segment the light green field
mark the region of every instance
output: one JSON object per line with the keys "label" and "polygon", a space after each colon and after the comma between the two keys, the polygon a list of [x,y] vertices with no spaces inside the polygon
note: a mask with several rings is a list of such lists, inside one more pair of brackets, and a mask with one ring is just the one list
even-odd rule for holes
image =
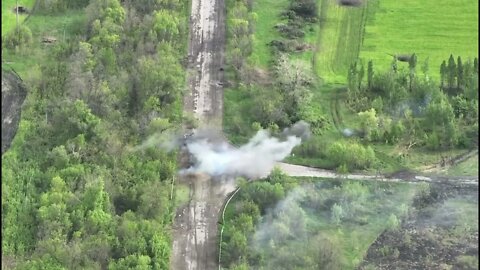
{"label": "light green field", "polygon": [[255,24],[255,35],[253,48],[253,52],[250,58],[254,63],[262,68],[267,68],[271,60],[272,56],[271,49],[268,43],[275,39],[279,38],[280,36],[274,26],[282,21],[280,19],[281,12],[285,10],[289,2],[288,0],[263,0],[261,1],[254,1],[253,11],[257,14],[257,20]]}
{"label": "light green field", "polygon": [[442,61],[447,59],[451,53],[456,57],[460,55],[463,61],[478,56],[478,0],[446,0],[428,1],[406,0],[401,1],[391,0],[369,0],[369,8],[374,5],[370,2],[378,2],[375,12],[370,13],[367,21],[363,45],[361,50],[360,57],[366,60],[372,59],[377,70],[383,70],[388,69],[392,61],[392,57],[386,54],[409,54],[416,53],[420,66],[427,57],[429,57],[430,77],[439,78],[439,68]]}
{"label": "light green field", "polygon": [[478,168],[479,164],[478,162],[479,160],[478,155],[474,155],[474,156],[470,158],[465,161],[458,164],[449,168],[448,172],[447,170],[447,175],[451,175],[460,176],[460,175],[471,176],[478,175]]}
{"label": "light green field", "polygon": [[[1,11],[2,17],[2,36],[3,36],[8,32],[15,27],[16,23],[16,14],[14,11],[14,9],[16,5],[16,0],[3,0],[2,3],[1,8],[2,6],[2,13]],[[31,10],[34,5],[35,1],[36,0],[19,0],[18,3],[19,6],[23,6],[30,10]],[[20,13],[19,16],[19,23],[23,22],[27,16],[26,14],[21,15]]]}
{"label": "light green field", "polygon": [[[345,83],[348,66],[358,57],[364,61],[373,60],[375,70],[385,70],[389,68],[393,59],[389,54],[409,54],[416,53],[418,60],[417,72],[421,73],[421,66],[426,58],[429,57],[429,76],[439,79],[438,69],[442,61],[447,59],[451,53],[456,57],[460,55],[463,61],[478,56],[478,1],[468,0],[450,0],[428,1],[407,0],[403,1],[387,0],[370,0],[362,8],[344,7],[337,5],[335,0],[318,0],[321,17],[320,28],[317,43],[317,53],[315,59],[315,69],[318,75],[328,83]],[[400,63],[400,68],[407,63]]]}
{"label": "light green field", "polygon": [[357,8],[341,6],[337,4],[337,0],[318,0],[320,20],[320,30],[317,39],[316,55],[314,61],[315,70],[318,76],[328,83],[345,83],[349,65],[357,59],[360,48],[363,28],[363,23],[366,17],[366,7]]}
{"label": "light green field", "polygon": [[[58,15],[40,15],[32,14],[30,18],[24,24],[29,27],[32,32],[33,40],[29,47],[17,52],[6,49],[3,52],[2,59],[9,64],[5,66],[13,67],[18,72],[20,76],[24,77],[29,75],[32,67],[46,61],[50,61],[51,60],[45,57],[47,52],[52,49],[55,45],[49,45],[42,43],[42,37],[47,36],[55,37],[58,43],[73,37],[79,33],[85,26],[84,24],[85,14],[82,8],[78,10],[69,10]],[[4,20],[2,16],[2,22]]]}

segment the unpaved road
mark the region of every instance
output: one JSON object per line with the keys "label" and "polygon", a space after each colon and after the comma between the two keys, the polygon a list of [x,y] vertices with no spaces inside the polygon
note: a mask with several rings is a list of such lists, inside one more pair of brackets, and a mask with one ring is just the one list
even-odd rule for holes
{"label": "unpaved road", "polygon": [[224,201],[230,192],[236,189],[233,182],[223,180],[213,179],[206,175],[189,175],[184,177],[183,181],[188,182],[190,190],[189,201],[187,205],[178,209],[174,224],[173,250],[171,264],[171,269],[216,269],[218,266],[218,229],[218,218]]}
{"label": "unpaved road", "polygon": [[201,124],[216,125],[221,128],[223,113],[223,90],[222,86],[223,76],[223,55],[225,44],[225,15],[224,0],[192,0],[192,5],[190,21],[190,29],[189,52],[188,56],[189,62],[189,68],[188,83],[191,91],[185,96],[185,112],[194,114]]}
{"label": "unpaved road", "polygon": [[[200,126],[215,126],[221,129],[223,113],[223,55],[225,40],[225,15],[224,0],[192,0],[192,5],[190,21],[190,28],[188,81],[190,92],[184,96],[184,109],[187,114],[192,114],[199,122]],[[175,270],[192,269],[216,269],[218,265],[218,226],[217,222],[223,202],[229,193],[236,189],[230,181],[212,179],[206,175],[180,175],[178,182],[190,187],[189,201],[187,205],[180,206],[177,211],[173,227],[173,245],[170,268]]]}
{"label": "unpaved road", "polygon": [[350,179],[355,180],[377,181],[390,182],[407,182],[412,183],[421,182],[438,183],[456,186],[460,186],[469,185],[478,186],[478,176],[460,177],[428,175],[429,176],[421,175],[416,175],[412,173],[406,173],[403,175],[398,175],[390,177],[383,175],[352,174],[346,174],[344,175],[338,174],[333,171],[302,166],[278,162],[276,167],[278,167],[289,176],[306,177],[336,178]]}

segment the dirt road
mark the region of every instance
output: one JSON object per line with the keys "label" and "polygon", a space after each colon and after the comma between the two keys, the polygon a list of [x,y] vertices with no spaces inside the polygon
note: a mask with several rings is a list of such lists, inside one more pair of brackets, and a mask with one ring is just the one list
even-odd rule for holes
{"label": "dirt road", "polygon": [[[223,55],[225,40],[225,15],[224,0],[192,0],[190,23],[189,58],[188,81],[190,92],[184,96],[184,109],[187,114],[192,114],[199,122],[200,126],[215,126],[221,129],[223,113]],[[218,217],[224,200],[231,191],[235,190],[235,186],[230,182],[225,180],[212,179],[206,175],[190,175],[186,176],[180,176],[178,181],[190,187],[189,201],[187,205],[180,206],[177,210],[173,228],[173,245],[170,268],[175,270],[192,269],[216,269],[218,258]]]}
{"label": "dirt road", "polygon": [[276,167],[278,167],[289,176],[306,177],[338,178],[358,180],[393,182],[407,182],[411,183],[422,182],[437,183],[462,186],[469,185],[478,186],[478,176],[464,177],[460,177],[429,175],[428,176],[422,175],[416,175],[407,171],[403,174],[399,174],[388,177],[384,175],[351,174],[338,174],[333,171],[302,166],[278,162]]}
{"label": "dirt road", "polygon": [[231,191],[235,190],[235,186],[233,182],[223,180],[213,179],[206,175],[190,175],[184,177],[184,181],[188,182],[190,190],[189,201],[187,205],[178,209],[174,224],[173,250],[171,264],[171,269],[216,269],[218,258],[218,219],[224,200]]}
{"label": "dirt road", "polygon": [[225,17],[224,0],[192,0],[192,5],[190,21],[190,29],[189,52],[188,56],[189,62],[189,70],[188,83],[191,91],[185,96],[185,112],[194,114],[201,124],[215,125],[221,128],[223,113],[223,90],[222,86],[223,76],[223,55],[225,44]]}

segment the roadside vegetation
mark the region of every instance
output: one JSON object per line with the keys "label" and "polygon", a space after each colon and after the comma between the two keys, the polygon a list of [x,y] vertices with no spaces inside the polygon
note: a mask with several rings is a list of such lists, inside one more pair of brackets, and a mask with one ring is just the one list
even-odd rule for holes
{"label": "roadside vegetation", "polygon": [[[2,38],[2,68],[18,70],[28,90],[18,131],[10,149],[2,157],[2,269],[168,269],[171,247],[170,228],[176,205],[183,200],[181,191],[172,193],[171,184],[177,171],[177,156],[175,152],[168,153],[152,145],[137,148],[149,135],[178,127],[182,121],[182,95],[185,88],[185,74],[182,62],[186,54],[189,3],[182,1],[120,1],[116,0],[68,1],[46,1],[38,0],[35,11],[21,27],[29,38],[19,38],[13,29]],[[10,17],[2,14],[2,23]]]}
{"label": "roadside vegetation", "polygon": [[384,230],[398,230],[402,220],[409,215],[409,210],[417,193],[426,187],[406,184],[376,183],[327,179],[293,178],[284,175],[279,171],[275,171],[263,181],[257,181],[240,185],[241,189],[228,205],[225,216],[221,258],[221,266],[228,269],[355,269],[363,260],[370,246]]}
{"label": "roadside vegetation", "polygon": [[394,230],[387,230],[380,235],[370,247],[363,262],[357,269],[373,269],[384,268],[407,269],[478,269],[478,191],[470,188],[446,188],[439,185],[432,185],[428,188],[424,189],[415,197],[412,208],[402,224]]}

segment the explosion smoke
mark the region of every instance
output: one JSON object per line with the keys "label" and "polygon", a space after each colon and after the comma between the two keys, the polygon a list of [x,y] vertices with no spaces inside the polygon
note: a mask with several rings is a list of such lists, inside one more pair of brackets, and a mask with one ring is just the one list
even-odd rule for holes
{"label": "explosion smoke", "polygon": [[214,142],[205,136],[199,138],[195,136],[188,142],[186,147],[194,160],[194,164],[182,173],[206,173],[213,176],[243,176],[249,178],[259,178],[267,176],[273,168],[276,162],[282,160],[289,155],[294,147],[299,145],[303,139],[307,139],[310,135],[309,124],[301,120],[290,128],[283,131],[281,138],[272,137],[267,130],[260,130],[248,143],[237,148],[231,146],[224,142]]}

